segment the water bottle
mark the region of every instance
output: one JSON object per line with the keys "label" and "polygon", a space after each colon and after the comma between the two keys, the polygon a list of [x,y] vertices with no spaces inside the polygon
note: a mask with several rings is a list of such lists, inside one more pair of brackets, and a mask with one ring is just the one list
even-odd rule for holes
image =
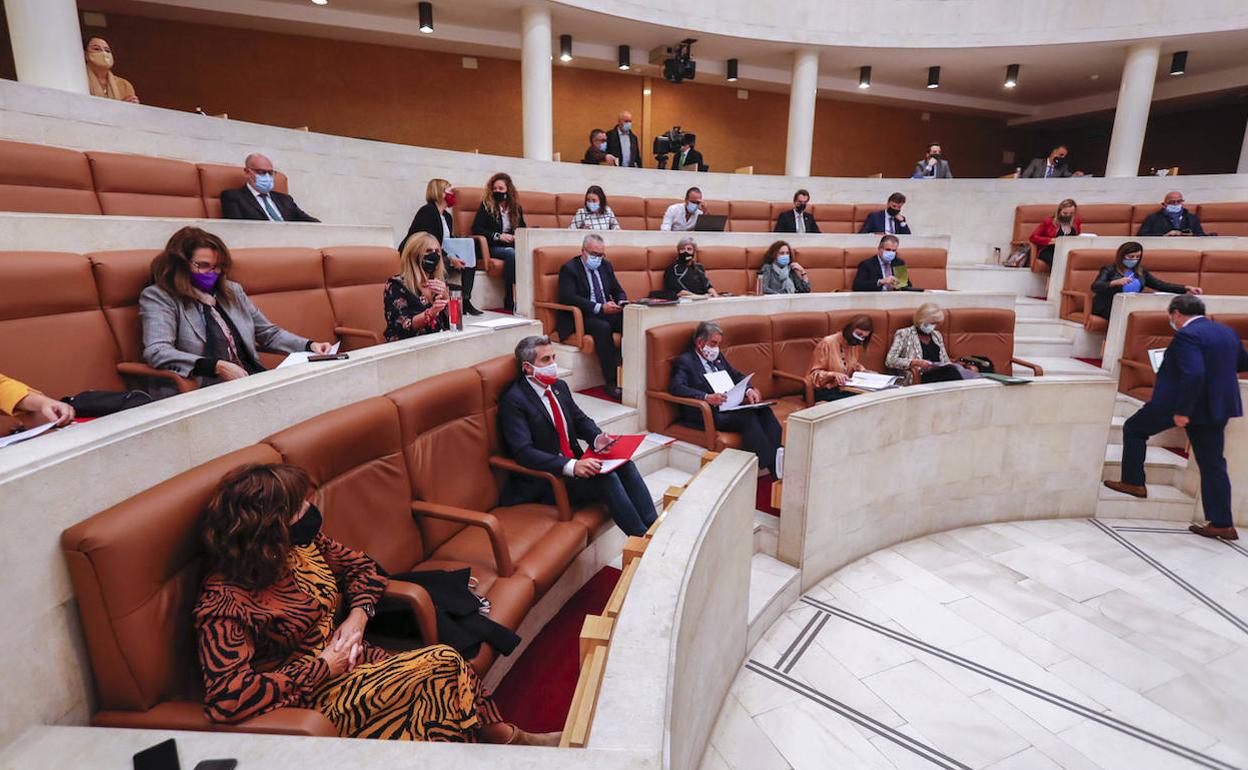
{"label": "water bottle", "polygon": [[457,331],[463,331],[462,302],[461,290],[453,289],[448,304],[448,312],[450,325]]}

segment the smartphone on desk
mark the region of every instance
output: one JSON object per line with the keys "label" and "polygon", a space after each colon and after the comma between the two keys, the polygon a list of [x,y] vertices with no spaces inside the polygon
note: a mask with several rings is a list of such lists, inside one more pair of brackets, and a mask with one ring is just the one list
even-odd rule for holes
{"label": "smartphone on desk", "polygon": [[136,753],[133,758],[134,770],[180,770],[180,762],[175,739],[169,739]]}
{"label": "smartphone on desk", "polygon": [[345,353],[337,353],[335,354],[327,354],[313,355],[308,357],[308,362],[318,362],[342,360],[346,360],[349,358],[349,354]]}

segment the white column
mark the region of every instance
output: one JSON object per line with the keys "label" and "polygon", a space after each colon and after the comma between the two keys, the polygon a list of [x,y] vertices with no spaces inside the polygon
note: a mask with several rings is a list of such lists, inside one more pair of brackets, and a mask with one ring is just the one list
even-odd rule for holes
{"label": "white column", "polygon": [[1106,171],[1107,177],[1133,177],[1138,175],[1153,91],[1160,54],[1160,41],[1135,44],[1127,50],[1111,138]]}
{"label": "white column", "polygon": [[553,144],[552,67],[551,59],[552,47],[551,15],[548,8],[543,6],[527,6],[522,9],[522,102],[523,148],[525,159],[552,160]]}
{"label": "white column", "polygon": [[810,49],[800,49],[793,54],[786,152],[786,176],[810,176],[817,95],[817,85],[819,70],[819,56],[817,51]]}
{"label": "white column", "polygon": [[1246,124],[1244,137],[1241,149],[1237,170],[1238,173],[1248,174],[1248,124]]}
{"label": "white column", "polygon": [[89,92],[76,0],[4,0],[17,76],[19,82],[84,94]]}

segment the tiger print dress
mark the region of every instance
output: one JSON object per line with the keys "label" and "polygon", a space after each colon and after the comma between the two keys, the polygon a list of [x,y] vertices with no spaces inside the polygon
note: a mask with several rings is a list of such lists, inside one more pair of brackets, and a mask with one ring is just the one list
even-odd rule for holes
{"label": "tiger print dress", "polygon": [[480,727],[503,720],[469,664],[452,648],[441,644],[395,655],[367,643],[354,669],[334,677],[320,655],[333,634],[345,596],[347,609],[375,605],[387,584],[376,563],[363,553],[353,551],[320,533],[311,545],[291,549],[288,574],[266,589],[248,590],[214,575],[206,580],[194,611],[199,640],[199,655],[205,683],[205,711],[211,722],[236,723],[284,706],[310,708],[327,716],[342,737],[473,742]]}

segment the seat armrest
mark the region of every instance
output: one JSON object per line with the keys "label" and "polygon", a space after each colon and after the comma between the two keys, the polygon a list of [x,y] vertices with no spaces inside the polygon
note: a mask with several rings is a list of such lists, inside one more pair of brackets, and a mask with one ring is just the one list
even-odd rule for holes
{"label": "seat armrest", "polygon": [[484,529],[488,534],[494,554],[496,567],[500,576],[509,577],[515,572],[507,545],[505,533],[497,517],[490,514],[415,499],[411,504],[411,509],[414,515],[422,516],[455,522]]}
{"label": "seat armrest", "polygon": [[1137,370],[1142,373],[1152,373],[1152,366],[1133,359],[1124,358],[1120,358],[1119,363],[1125,368]]}
{"label": "seat armrest", "polygon": [[382,597],[403,603],[411,610],[417,621],[423,642],[427,645],[439,644],[436,614],[434,604],[426,589],[421,585],[404,581],[389,580]]}
{"label": "seat armrest", "polygon": [[183,377],[172,371],[168,370],[157,369],[147,365],[133,362],[123,362],[116,365],[118,373],[124,377],[145,378],[157,378],[173,382],[179,393],[186,393],[197,389],[198,385],[196,381]]}
{"label": "seat armrest", "polygon": [[574,331],[579,340],[583,340],[585,335],[583,314],[579,307],[551,302],[538,301],[533,304],[535,308],[547,309],[552,310],[570,312],[572,315],[574,323]]}
{"label": "seat armrest", "polygon": [[922,379],[923,369],[916,365],[911,365],[908,369],[911,375],[911,384],[922,384]]}
{"label": "seat armrest", "polygon": [[470,236],[474,241],[478,257],[477,266],[488,275],[492,266],[492,259],[488,241],[484,236],[476,235]]}
{"label": "seat armrest", "polygon": [[1043,369],[1038,365],[1016,357],[1011,357],[1011,363],[1031,369],[1035,377],[1040,377],[1044,375]]}
{"label": "seat armrest", "polygon": [[1148,386],[1155,384],[1155,374],[1152,369],[1151,365],[1135,360],[1121,357],[1120,387],[1123,392],[1127,392],[1137,385]]}
{"label": "seat armrest", "polygon": [[570,521],[572,517],[572,511],[566,485],[562,478],[551,473],[528,468],[509,458],[495,455],[489,457],[489,463],[492,467],[537,478],[545,479],[551,486],[555,499],[560,521]]}
{"label": "seat armrest", "polygon": [[[1067,309],[1063,312],[1059,312],[1059,318],[1074,312],[1081,312],[1088,313],[1091,307],[1090,300],[1091,292],[1063,289],[1061,295],[1063,299],[1062,306]],[[1070,299],[1069,305],[1065,300]]]}
{"label": "seat armrest", "polygon": [[714,451],[716,447],[718,432],[714,424],[714,418],[711,406],[702,400],[679,397],[663,391],[647,390],[647,396],[678,405],[689,406],[700,410],[703,419],[704,437],[704,444],[708,450]]}
{"label": "seat armrest", "polygon": [[804,389],[804,397],[806,405],[809,406],[814,404],[814,386],[807,378],[791,373],[773,368],[773,376],[780,378],[801,383]]}
{"label": "seat armrest", "polygon": [[384,337],[379,333],[375,331],[349,327],[335,326],[334,333],[339,337],[345,337],[356,338],[366,340],[373,344],[380,344],[384,342]]}

